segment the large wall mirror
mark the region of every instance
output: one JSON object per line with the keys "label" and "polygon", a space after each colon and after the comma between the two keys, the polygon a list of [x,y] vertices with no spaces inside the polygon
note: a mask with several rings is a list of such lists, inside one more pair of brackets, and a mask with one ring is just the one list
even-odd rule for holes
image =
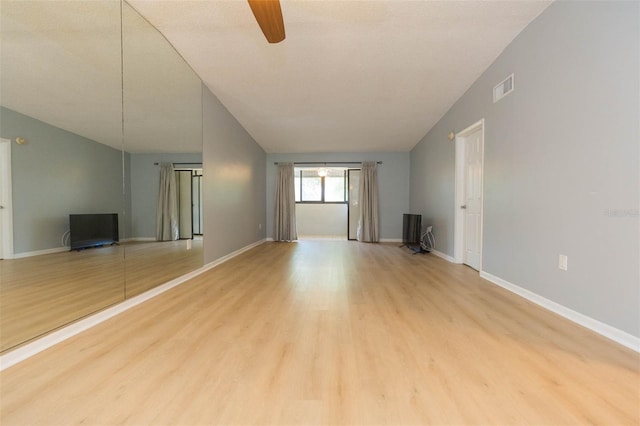
{"label": "large wall mirror", "polygon": [[[0,281],[0,351],[4,351],[202,266],[202,233],[199,210],[202,135],[201,82],[165,39],[127,4],[112,0],[67,2],[34,1],[2,3],[1,20],[0,168],[11,173],[0,173]],[[119,244],[70,251],[70,215],[116,215]],[[156,242],[156,223],[161,164],[171,164],[177,204],[178,240]]]}
{"label": "large wall mirror", "polygon": [[[126,296],[131,297],[202,266],[203,260],[201,214],[202,189],[200,184],[202,175],[202,88],[200,79],[175,51],[165,38],[131,7],[123,3],[123,66],[125,174],[129,178],[126,202],[130,213],[130,226],[125,247],[126,281]],[[164,200],[163,208],[159,208],[159,198]],[[167,174],[161,183],[162,168]],[[159,232],[158,225],[165,227],[164,232]]]}

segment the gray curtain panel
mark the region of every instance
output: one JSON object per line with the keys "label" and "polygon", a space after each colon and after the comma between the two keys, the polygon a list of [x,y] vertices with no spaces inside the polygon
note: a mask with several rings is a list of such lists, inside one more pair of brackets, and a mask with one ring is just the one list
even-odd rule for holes
{"label": "gray curtain panel", "polygon": [[376,162],[362,162],[359,192],[360,216],[358,225],[357,236],[358,241],[367,242],[379,242],[379,218],[378,195],[377,166]]}
{"label": "gray curtain panel", "polygon": [[278,171],[275,194],[275,210],[274,241],[290,241],[297,240],[297,235],[295,211],[294,167],[293,163],[278,164]]}
{"label": "gray curtain panel", "polygon": [[160,163],[160,182],[157,209],[156,241],[168,241],[177,240],[179,237],[176,182],[172,163]]}

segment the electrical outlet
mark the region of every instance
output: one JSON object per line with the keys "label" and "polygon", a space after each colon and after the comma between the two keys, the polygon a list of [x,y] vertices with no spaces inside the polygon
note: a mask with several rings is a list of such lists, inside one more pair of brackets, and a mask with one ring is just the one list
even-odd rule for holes
{"label": "electrical outlet", "polygon": [[559,269],[566,271],[567,271],[568,265],[568,257],[565,255],[560,254],[559,257],[559,261],[558,265]]}
{"label": "electrical outlet", "polygon": [[262,225],[261,222],[258,226],[258,229],[261,230],[262,229]]}

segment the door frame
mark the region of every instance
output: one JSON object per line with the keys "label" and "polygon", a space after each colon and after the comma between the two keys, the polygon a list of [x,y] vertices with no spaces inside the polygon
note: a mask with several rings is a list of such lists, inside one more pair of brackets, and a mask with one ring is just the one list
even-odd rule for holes
{"label": "door frame", "polygon": [[5,199],[5,210],[3,220],[1,221],[2,231],[2,241],[0,241],[2,248],[0,259],[9,259],[13,258],[13,223],[12,188],[11,175],[12,177],[11,166],[11,140],[2,138],[0,141],[0,148],[2,155],[0,155],[0,173],[2,173],[1,185],[2,183],[1,193]]}
{"label": "door frame", "polygon": [[465,141],[468,136],[479,130],[481,131],[481,187],[482,201],[480,209],[480,247],[479,272],[483,272],[483,239],[484,217],[484,156],[485,132],[484,117],[478,121],[467,127],[461,131],[456,133],[455,140],[455,186],[454,209],[454,263],[462,264],[464,260],[464,211],[459,207],[464,204],[465,186],[464,172],[465,156]]}
{"label": "door frame", "polygon": [[[174,177],[178,175],[181,172],[189,172],[189,191],[190,203],[189,210],[191,226],[191,237],[181,237],[180,225],[181,213],[181,206],[180,197],[177,197],[178,211],[178,224],[179,231],[178,240],[194,240],[194,235],[193,228],[194,230],[193,213],[194,206],[193,201],[193,183],[194,169],[190,168],[174,168]],[[180,193],[179,187],[176,181],[176,187]]]}
{"label": "door frame", "polygon": [[193,195],[194,181],[197,181],[198,191],[198,216],[199,220],[198,227],[199,233],[192,232],[194,236],[203,236],[203,229],[202,200],[202,174],[197,174],[196,171],[198,169],[193,169],[191,178],[192,186],[192,231],[194,230],[195,222],[193,219],[193,211],[195,210],[193,201],[194,199]]}

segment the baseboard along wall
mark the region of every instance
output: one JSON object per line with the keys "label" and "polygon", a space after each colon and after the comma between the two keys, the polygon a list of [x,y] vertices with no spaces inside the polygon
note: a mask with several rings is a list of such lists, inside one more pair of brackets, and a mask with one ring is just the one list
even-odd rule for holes
{"label": "baseboard along wall", "polygon": [[626,347],[640,353],[640,338],[632,335],[616,328],[573,310],[565,306],[545,298],[535,293],[502,279],[487,272],[481,271],[479,276],[490,282],[514,293],[546,309],[595,332]]}
{"label": "baseboard along wall", "polygon": [[264,243],[267,239],[263,239],[246,246],[207,264],[198,269],[163,284],[132,298],[105,309],[50,333],[29,343],[23,345],[0,356],[0,371],[10,367],[55,345],[97,325],[117,315],[167,291],[247,251]]}

